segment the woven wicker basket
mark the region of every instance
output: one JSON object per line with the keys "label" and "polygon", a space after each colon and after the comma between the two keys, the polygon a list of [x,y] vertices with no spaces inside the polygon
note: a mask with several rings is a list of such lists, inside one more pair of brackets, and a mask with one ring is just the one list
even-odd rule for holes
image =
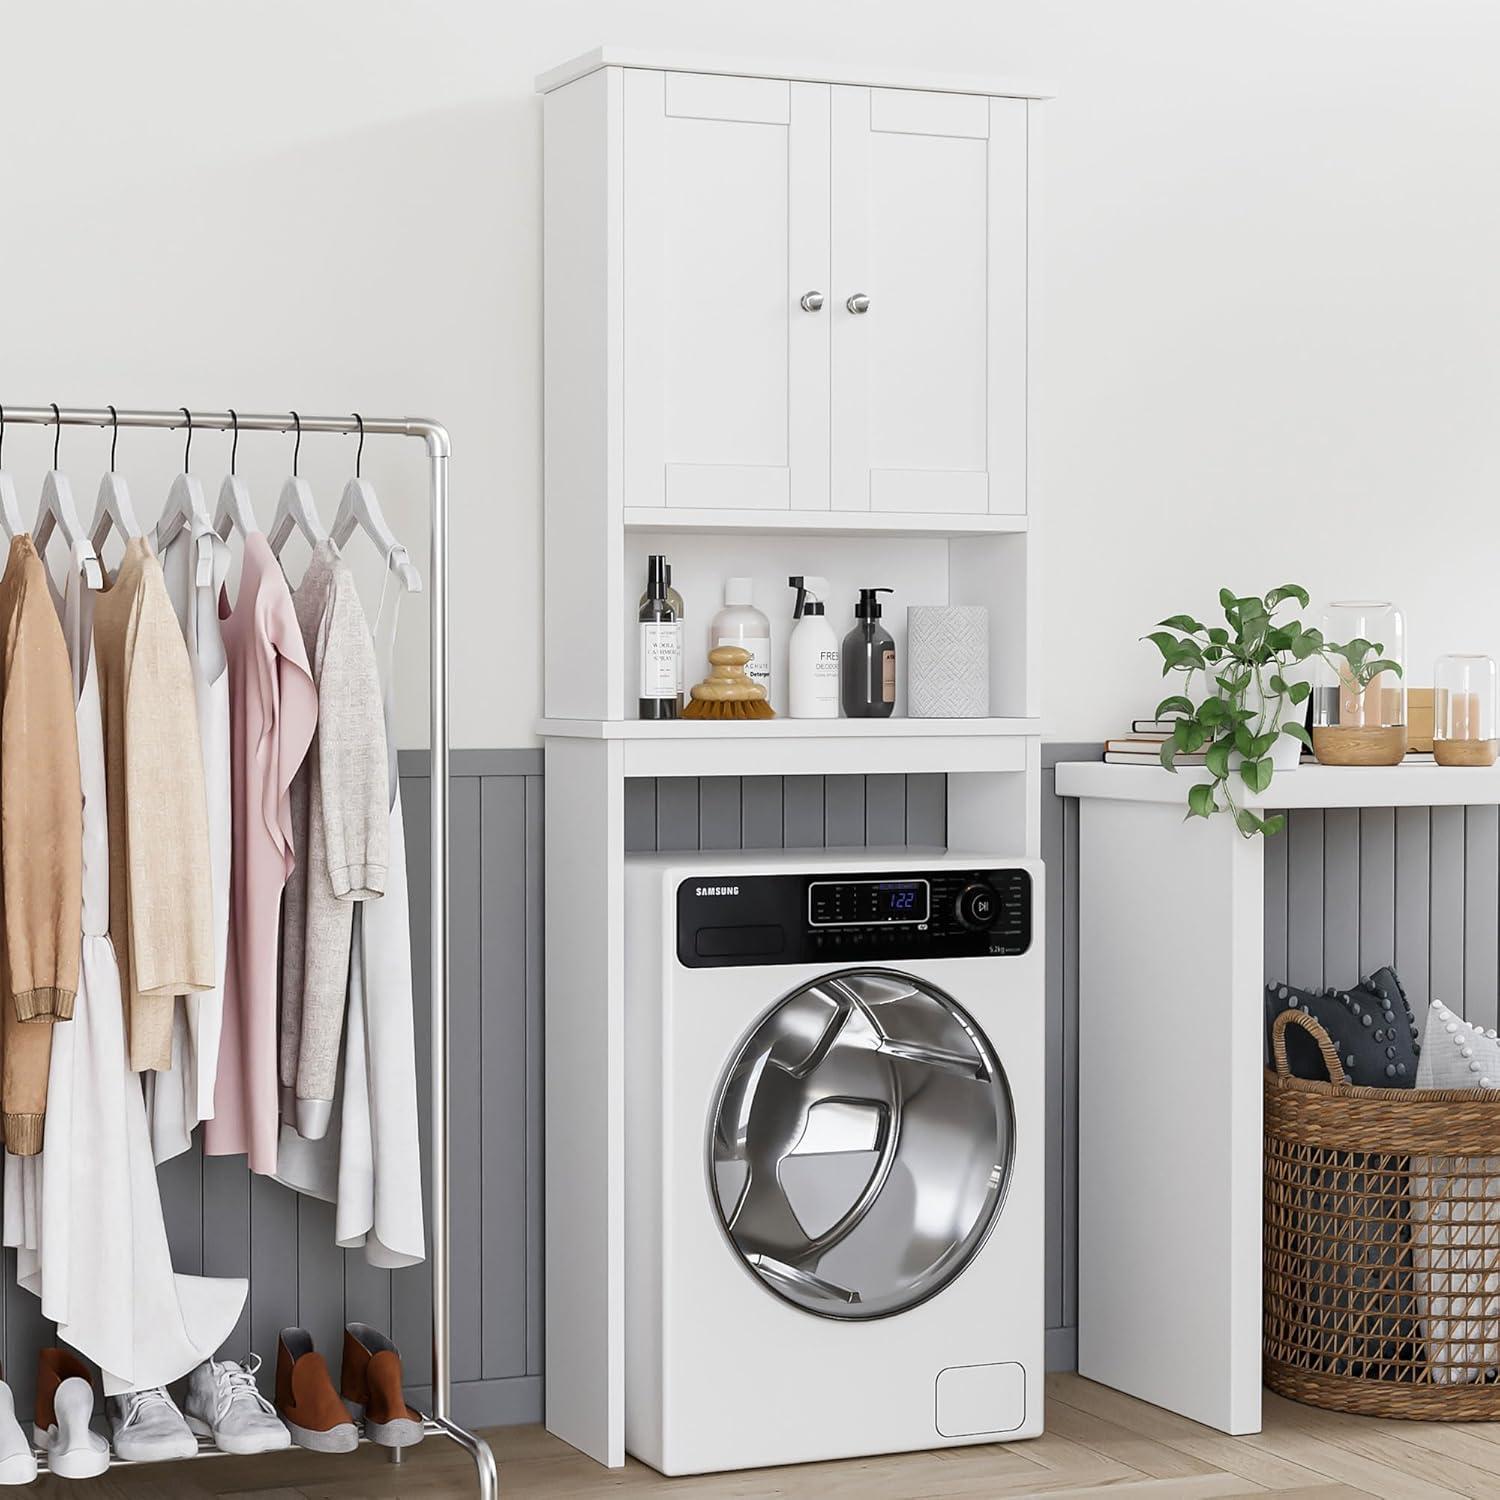
{"label": "woven wicker basket", "polygon": [[[1264,1379],[1275,1392],[1311,1405],[1388,1418],[1460,1421],[1500,1420],[1500,1091],[1387,1090],[1350,1085],[1328,1035],[1304,1011],[1279,1016],[1272,1027],[1275,1070],[1264,1074]],[[1285,1030],[1298,1025],[1315,1038],[1333,1082],[1304,1081],[1287,1075]]]}

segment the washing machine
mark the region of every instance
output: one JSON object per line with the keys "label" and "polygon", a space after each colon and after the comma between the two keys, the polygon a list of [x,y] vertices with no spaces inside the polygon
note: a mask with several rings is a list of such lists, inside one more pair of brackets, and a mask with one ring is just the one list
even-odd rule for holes
{"label": "washing machine", "polygon": [[625,1409],[627,1450],[668,1475],[1026,1438],[1043,1430],[1044,985],[1040,864],[1019,859],[903,851],[631,856],[626,867]]}

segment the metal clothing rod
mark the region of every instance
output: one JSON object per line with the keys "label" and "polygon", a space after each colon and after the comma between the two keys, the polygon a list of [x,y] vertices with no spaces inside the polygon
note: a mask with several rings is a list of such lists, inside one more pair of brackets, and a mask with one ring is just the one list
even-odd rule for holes
{"label": "metal clothing rod", "polygon": [[432,1355],[432,1420],[444,1433],[467,1450],[476,1464],[481,1500],[496,1500],[500,1493],[497,1465],[487,1442],[454,1423],[451,1407],[450,1170],[448,1105],[450,1026],[449,771],[448,468],[451,444],[444,426],[422,418],[214,411],[76,407],[14,406],[0,405],[2,424],[184,429],[190,424],[194,429],[380,435],[421,438],[428,454],[430,497],[429,610],[430,614],[431,998],[431,1203],[433,1330]]}
{"label": "metal clothing rod", "polygon": [[[113,413],[107,408],[60,407],[56,416],[51,406],[0,406],[5,424],[50,425],[151,428],[170,430],[185,429],[190,418],[193,429],[256,431],[290,433],[299,429],[305,433],[358,434],[360,421],[352,414],[333,416],[286,412],[268,413],[197,411],[117,408]],[[422,437],[432,458],[447,458],[451,450],[448,434],[441,424],[421,418],[362,418],[365,434]],[[439,565],[434,554],[434,573]]]}

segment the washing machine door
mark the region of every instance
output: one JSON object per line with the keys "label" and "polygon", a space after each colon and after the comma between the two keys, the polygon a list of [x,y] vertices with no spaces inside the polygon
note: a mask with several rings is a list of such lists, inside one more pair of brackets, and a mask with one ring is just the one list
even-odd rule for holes
{"label": "washing machine door", "polygon": [[1010,1092],[998,1059],[979,1027],[951,997],[929,983],[900,973],[862,968],[821,977],[783,998],[748,1034],[729,1063],[712,1112],[708,1141],[711,1197],[730,1244],[750,1271],[773,1293],[813,1314],[840,1319],[866,1319],[898,1313],[931,1297],[957,1276],[983,1243],[1003,1203],[1012,1163],[1014,1123]]}

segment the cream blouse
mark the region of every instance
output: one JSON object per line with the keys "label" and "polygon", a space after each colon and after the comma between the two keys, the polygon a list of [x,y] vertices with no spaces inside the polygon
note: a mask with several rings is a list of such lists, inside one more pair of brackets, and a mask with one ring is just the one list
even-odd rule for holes
{"label": "cream blouse", "polygon": [[166,590],[161,568],[144,537],[129,541],[120,569],[95,605],[94,628],[105,747],[110,859],[110,934],[119,962],[132,1070],[169,1070],[174,996],[213,989],[217,981],[214,957],[208,824],[193,679],[183,634]]}

